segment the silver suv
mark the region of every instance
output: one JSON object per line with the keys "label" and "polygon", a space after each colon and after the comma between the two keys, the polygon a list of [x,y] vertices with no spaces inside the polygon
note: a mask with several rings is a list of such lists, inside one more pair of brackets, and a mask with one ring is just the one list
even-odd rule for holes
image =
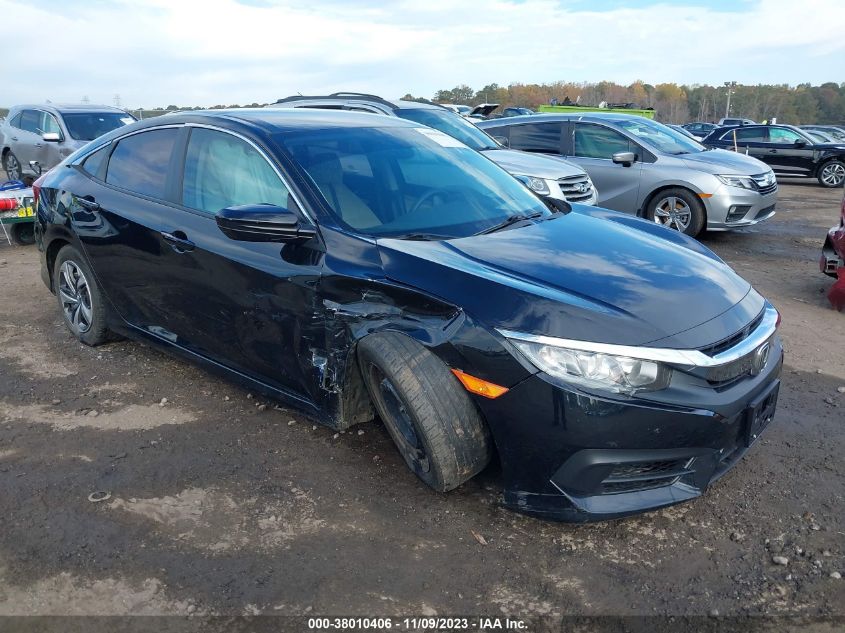
{"label": "silver suv", "polygon": [[264,107],[271,108],[309,108],[346,110],[400,117],[433,128],[450,136],[479,152],[522,181],[534,192],[542,196],[581,204],[594,205],[597,199],[597,192],[588,174],[581,168],[559,157],[536,156],[526,152],[505,149],[495,140],[462,117],[446,107],[429,103],[400,100],[392,101],[373,95],[358,93],[336,93],[325,96],[295,96],[282,99]]}
{"label": "silver suv", "polygon": [[16,180],[27,177],[36,177],[52,168],[77,149],[94,139],[114,129],[135,121],[134,117],[122,110],[108,106],[47,104],[43,105],[21,105],[12,107],[0,127],[0,142],[2,146],[2,165],[10,179]]}
{"label": "silver suv", "polygon": [[506,141],[515,149],[561,156],[585,169],[599,190],[598,206],[638,215],[696,237],[703,229],[724,230],[756,224],[775,215],[777,183],[770,167],[757,159],[725,150],[709,150],[695,140],[664,125],[643,117],[618,113],[591,113],[570,115],[544,114],[479,122],[477,126]]}

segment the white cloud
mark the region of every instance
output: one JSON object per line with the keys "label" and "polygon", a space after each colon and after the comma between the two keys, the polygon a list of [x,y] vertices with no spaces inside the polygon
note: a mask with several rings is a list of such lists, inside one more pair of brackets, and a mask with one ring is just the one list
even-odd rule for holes
{"label": "white cloud", "polygon": [[399,96],[407,92],[429,96],[437,89],[467,83],[477,88],[488,83],[613,80],[627,83],[634,80],[719,83],[729,79],[747,83],[789,83],[838,81],[845,45],[845,4],[840,0],[757,0],[728,13],[698,5],[702,0],[599,11],[549,0],[458,2],[451,0],[402,0],[383,4],[282,0],[245,4],[230,0],[123,0],[115,2],[51,2],[35,7],[31,1],[0,0],[4,32],[21,34],[4,48],[0,87],[0,104],[40,100],[77,101],[84,95],[107,103],[118,92],[126,105],[202,105],[261,102],[298,92],[315,93],[345,89]]}

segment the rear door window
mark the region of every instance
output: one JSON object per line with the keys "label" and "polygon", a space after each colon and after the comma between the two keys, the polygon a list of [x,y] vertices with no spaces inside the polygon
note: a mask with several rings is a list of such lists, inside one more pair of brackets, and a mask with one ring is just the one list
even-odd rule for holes
{"label": "rear door window", "polygon": [[574,142],[573,155],[577,157],[604,159],[611,160],[614,153],[635,151],[634,145],[628,138],[612,129],[599,125],[584,123],[576,123],[574,131]]}
{"label": "rear door window", "polygon": [[39,129],[41,122],[41,113],[36,110],[23,110],[21,118],[20,129],[36,134],[40,134]]}
{"label": "rear door window", "polygon": [[742,127],[735,130],[729,131],[723,135],[722,140],[733,141],[735,132],[737,141],[754,142],[766,142],[767,140],[766,128],[754,128]]}
{"label": "rear door window", "polygon": [[132,192],[155,198],[164,198],[170,162],[178,132],[177,128],[167,128],[143,132],[129,136],[120,140],[110,158],[107,170],[106,182]]}
{"label": "rear door window", "polygon": [[562,124],[559,122],[524,124],[510,127],[509,146],[514,149],[540,153],[555,154],[561,153],[561,130]]}
{"label": "rear door window", "polygon": [[227,207],[251,204],[271,204],[284,208],[288,208],[288,191],[271,165],[251,144],[231,134],[202,128],[196,128],[191,131],[185,161],[182,197],[182,204],[187,207],[210,214],[215,214]]}

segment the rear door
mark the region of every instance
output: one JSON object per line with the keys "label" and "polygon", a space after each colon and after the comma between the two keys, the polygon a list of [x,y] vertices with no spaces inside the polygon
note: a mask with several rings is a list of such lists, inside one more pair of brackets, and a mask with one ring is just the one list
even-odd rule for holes
{"label": "rear door", "polygon": [[180,293],[181,273],[178,255],[163,238],[162,233],[170,226],[167,220],[174,208],[167,200],[181,126],[168,126],[143,131],[124,137],[87,158],[81,168],[89,174],[89,178],[75,186],[70,204],[72,221],[100,284],[121,317],[131,325],[172,340],[170,327],[173,310],[179,307],[172,301]]}
{"label": "rear door", "polygon": [[13,133],[9,140],[10,149],[15,155],[20,163],[23,170],[27,172],[31,172],[30,161],[37,160],[37,152],[44,144],[40,131],[41,119],[41,111],[32,109],[22,110],[18,128],[12,130]]}
{"label": "rear door", "polygon": [[[572,121],[572,142],[567,159],[581,167],[586,171],[594,183],[599,195],[597,205],[615,210],[631,213],[635,213],[638,208],[640,182],[642,173],[644,152],[640,146],[621,133],[607,126],[595,123],[579,121]],[[638,159],[629,167],[614,163],[611,157],[617,152],[634,152]]]}
{"label": "rear door", "polygon": [[768,163],[770,157],[767,151],[768,132],[766,127],[762,126],[747,126],[736,128],[722,135],[722,139],[728,144],[728,148],[753,157]]}

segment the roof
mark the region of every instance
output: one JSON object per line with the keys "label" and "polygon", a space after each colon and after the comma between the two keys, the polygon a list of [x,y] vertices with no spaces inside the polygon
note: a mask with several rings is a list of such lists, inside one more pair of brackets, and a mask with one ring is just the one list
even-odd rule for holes
{"label": "roof", "polygon": [[43,103],[41,104],[22,104],[16,105],[11,108],[18,109],[38,109],[51,111],[60,113],[73,112],[108,112],[125,113],[127,111],[113,106],[91,104],[69,104]]}
{"label": "roof", "polygon": [[397,99],[387,99],[374,95],[364,93],[344,92],[340,92],[327,95],[299,95],[291,96],[278,100],[274,103],[266,106],[271,109],[273,105],[299,102],[320,101],[332,101],[362,103],[370,102],[369,103],[388,107],[394,109],[444,109],[442,105],[431,103]]}
{"label": "roof", "polygon": [[[267,108],[243,108],[241,109],[226,109],[184,112],[167,116],[167,123],[187,122],[201,120],[223,119],[257,128],[269,133],[306,128],[319,129],[357,127],[361,128],[390,127],[419,127],[419,124],[395,117],[343,110],[300,109],[292,108],[277,109]],[[151,125],[155,125],[159,117],[144,120]]]}

